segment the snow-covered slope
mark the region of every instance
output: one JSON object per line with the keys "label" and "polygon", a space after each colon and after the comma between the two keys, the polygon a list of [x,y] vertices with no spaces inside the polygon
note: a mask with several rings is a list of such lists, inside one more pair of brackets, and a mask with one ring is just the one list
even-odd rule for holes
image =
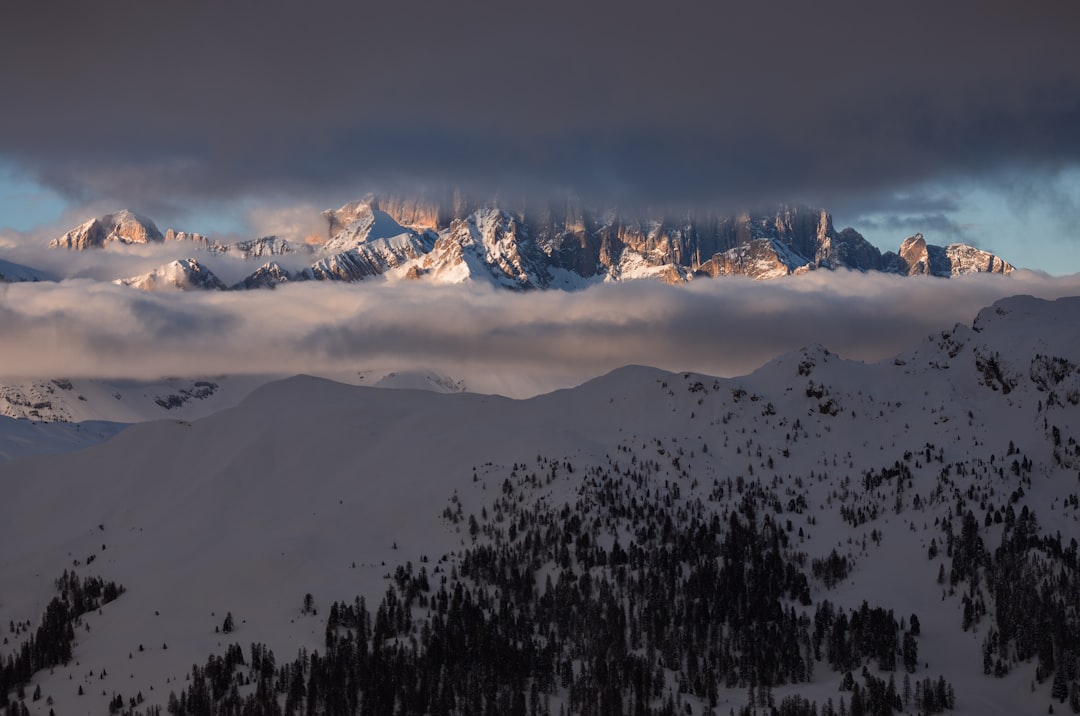
{"label": "snow-covered slope", "polygon": [[357,207],[357,216],[348,226],[318,249],[322,257],[297,278],[321,280],[356,281],[380,276],[407,263],[418,259],[431,249],[431,239],[399,224],[387,214],[364,204]]}
{"label": "snow-covered slope", "polygon": [[899,249],[899,254],[890,254],[885,257],[885,268],[890,271],[908,275],[931,275],[941,277],[948,277],[976,273],[991,273],[1006,274],[1015,270],[1011,264],[992,254],[969,245],[956,243],[942,247],[928,244],[921,233],[917,234],[904,240]]}
{"label": "snow-covered slope", "polygon": [[125,423],[101,421],[89,421],[77,423],[63,422],[41,422],[11,418],[0,414],[0,462],[35,455],[68,453],[103,442],[127,427]]}
{"label": "snow-covered slope", "polygon": [[[89,421],[131,423],[165,419],[195,420],[236,405],[256,388],[284,377],[280,375],[230,375],[195,378],[165,378],[153,381],[64,378],[48,380],[12,381],[0,385],[0,415],[39,423],[75,423]],[[464,392],[464,382],[432,371],[394,371],[365,370],[354,373],[335,374],[330,377],[343,383],[388,388],[403,388],[441,392]]]}
{"label": "snow-covered slope", "polygon": [[449,228],[440,234],[431,251],[420,264],[425,272],[430,272],[431,279],[439,283],[484,282],[511,288],[530,288],[547,286],[551,279],[546,266],[546,257],[528,237],[525,227],[513,216],[497,209],[480,209],[466,218],[453,222]]}
{"label": "snow-covered slope", "polygon": [[117,280],[113,283],[148,291],[173,290],[224,290],[227,286],[195,258],[176,260],[154,269],[146,274]]}
{"label": "snow-covered slope", "polygon": [[0,259],[0,282],[17,282],[50,280],[50,277],[44,272],[22,265]]}
{"label": "snow-covered slope", "polygon": [[246,259],[261,259],[271,256],[285,256],[310,250],[305,243],[298,245],[276,236],[267,236],[249,240],[239,241],[229,245],[216,246],[216,252],[235,254]]}
{"label": "snow-covered slope", "polygon": [[235,405],[257,387],[282,376],[219,376],[208,378],[166,378],[156,381],[84,379],[59,379],[8,382],[0,386],[0,415],[39,422],[63,422],[106,421],[128,423],[167,418],[193,420]]}
{"label": "snow-covered slope", "polygon": [[[42,701],[25,701],[30,713],[103,712],[115,694],[159,705],[192,687],[191,668],[232,644],[264,644],[284,664],[302,648],[336,659],[324,643],[331,603],[361,595],[376,618],[375,640],[391,653],[412,643],[425,655],[451,616],[429,620],[444,587],[454,616],[465,591],[494,632],[515,624],[515,646],[475,657],[478,670],[492,657],[510,669],[527,649],[559,653],[558,675],[540,685],[552,713],[600,700],[603,683],[626,683],[619,708],[630,711],[634,693],[623,666],[640,664],[658,680],[643,706],[724,713],[744,707],[750,685],[763,701],[801,695],[823,707],[862,699],[892,678],[900,704],[903,679],[924,706],[939,676],[954,689],[957,714],[1044,713],[1060,688],[1070,690],[1068,655],[1074,646],[1075,610],[1046,613],[1061,622],[1053,630],[1008,606],[1047,593],[1064,598],[1080,584],[1071,537],[1079,534],[1080,404],[1080,298],[1047,302],[1019,296],[985,309],[973,324],[932,336],[912,351],[876,365],[853,364],[818,346],[783,356],[743,379],[723,379],[630,366],[577,387],[524,401],[466,394],[375,390],[301,376],[263,386],[236,407],[193,422],[169,420],[132,426],[107,443],[79,453],[0,464],[0,623],[36,624],[63,571],[117,581],[127,592],[79,620],[71,662],[37,673],[25,691],[41,686]],[[885,632],[918,652],[905,671],[900,647],[869,642],[843,657],[847,629],[864,629],[871,615],[887,619]],[[597,599],[604,607],[572,629],[538,624],[561,613],[571,618]],[[1000,613],[1050,644],[1031,651],[1019,626],[999,645]],[[783,589],[746,600],[747,590],[772,589],[756,575],[778,566]],[[734,578],[746,587],[730,602],[715,603],[708,594],[731,587]],[[591,655],[625,640],[625,660]],[[733,615],[754,603],[762,606],[748,628]],[[20,628],[0,652],[10,654],[30,633]],[[510,700],[529,688],[490,682]],[[705,634],[717,653],[683,647]],[[236,699],[259,698],[255,683],[238,687]],[[830,624],[816,654],[810,630]],[[395,600],[412,594],[406,622]],[[238,672],[259,680],[248,661]],[[861,692],[844,685],[847,668]],[[528,662],[542,674],[547,657]]]}
{"label": "snow-covered slope", "polygon": [[235,290],[263,288],[273,288],[280,284],[294,280],[294,276],[277,261],[270,261],[257,269],[232,287]]}
{"label": "snow-covered slope", "polygon": [[[725,214],[711,212],[670,215],[655,211],[591,210],[569,200],[566,205],[509,203],[494,199],[481,203],[457,193],[441,202],[415,197],[370,195],[321,214],[326,226],[325,240],[316,231],[295,242],[271,235],[227,244],[195,233],[169,229],[163,237],[151,220],[126,211],[93,219],[51,242],[50,246],[74,249],[100,248],[110,244],[157,244],[190,255],[194,249],[218,256],[264,263],[239,282],[232,275],[233,289],[263,288],[285,281],[322,280],[352,282],[404,278],[446,284],[479,282],[510,289],[556,288],[576,289],[594,282],[646,279],[682,283],[697,277],[745,276],[757,279],[775,279],[816,269],[842,269],[946,277],[975,273],[1009,274],[1015,268],[999,257],[966,244],[930,245],[920,233],[903,241],[898,252],[882,252],[853,229],[835,230],[828,212],[803,206],[778,206],[774,210]],[[279,263],[273,276],[265,264],[269,257],[289,257],[287,270]]]}
{"label": "snow-covered slope", "polygon": [[[456,393],[465,392],[466,387],[463,381],[429,371],[394,371],[386,374],[371,383],[375,387],[433,391],[439,393]],[[373,376],[361,373],[361,378],[369,378]]]}
{"label": "snow-covered slope", "polygon": [[699,273],[713,277],[729,275],[745,276],[757,280],[773,279],[808,270],[812,267],[809,261],[778,240],[772,239],[756,239],[748,243],[716,255],[699,267]]}

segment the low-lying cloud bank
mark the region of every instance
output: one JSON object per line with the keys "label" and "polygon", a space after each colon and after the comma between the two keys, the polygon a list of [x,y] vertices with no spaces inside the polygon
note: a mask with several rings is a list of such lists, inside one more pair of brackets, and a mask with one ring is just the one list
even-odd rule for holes
{"label": "low-lying cloud bank", "polygon": [[730,376],[748,373],[779,354],[817,342],[845,357],[874,362],[910,347],[931,333],[973,320],[979,309],[1003,297],[1024,293],[1046,298],[1080,294],[1080,275],[1056,278],[1024,271],[1008,276],[969,276],[950,280],[822,271],[770,283],[739,279],[701,280],[684,287],[645,282],[599,285],[579,292],[510,293],[477,286],[438,287],[416,284],[294,284],[271,291],[153,294],[83,279],[52,283],[0,285],[0,374],[11,378],[82,377],[141,378],[235,374],[338,374],[367,369],[432,369],[465,381],[471,390],[522,396],[573,385],[628,363]]}

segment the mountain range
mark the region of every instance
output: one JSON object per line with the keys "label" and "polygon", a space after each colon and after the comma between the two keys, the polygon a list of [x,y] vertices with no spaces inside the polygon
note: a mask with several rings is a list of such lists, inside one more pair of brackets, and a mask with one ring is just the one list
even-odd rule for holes
{"label": "mountain range", "polygon": [[52,248],[91,250],[114,244],[173,244],[192,255],[143,275],[117,279],[124,284],[144,288],[220,289],[225,287],[207,266],[218,253],[264,262],[231,289],[267,288],[291,281],[362,281],[381,277],[446,283],[483,282],[510,289],[577,288],[596,282],[651,278],[674,283],[725,276],[771,279],[825,268],[945,277],[978,272],[1010,273],[1014,266],[995,255],[965,244],[931,245],[919,233],[903,241],[897,252],[881,252],[853,229],[836,230],[827,211],[796,205],[758,212],[671,215],[589,210],[572,201],[531,206],[469,201],[459,195],[442,202],[407,197],[371,195],[323,214],[326,230],[302,243],[271,236],[225,244],[198,234],[170,229],[162,233],[151,220],[126,210],[87,221],[49,243]]}
{"label": "mountain range", "polygon": [[145,421],[81,452],[0,462],[0,623],[7,625],[0,653],[0,696],[31,712],[312,713],[597,713],[597,704],[621,713],[883,713],[1034,714],[1080,706],[1080,566],[1076,536],[1080,533],[1080,366],[1079,297],[1050,301],[1015,296],[982,310],[972,323],[931,335],[909,350],[874,365],[846,361],[819,345],[783,355],[745,377],[731,379],[629,366],[574,388],[519,401],[493,396],[350,386],[304,375],[262,385],[234,407],[197,419]]}

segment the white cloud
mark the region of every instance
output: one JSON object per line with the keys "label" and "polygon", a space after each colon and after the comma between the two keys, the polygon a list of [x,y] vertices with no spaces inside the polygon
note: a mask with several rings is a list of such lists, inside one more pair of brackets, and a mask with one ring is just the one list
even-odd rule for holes
{"label": "white cloud", "polygon": [[1024,293],[1046,298],[1080,294],[1080,276],[1058,278],[1022,271],[1009,277],[973,276],[948,280],[823,271],[770,283],[735,279],[697,281],[687,287],[641,282],[596,286],[583,291],[511,293],[475,286],[436,287],[419,284],[293,284],[271,291],[151,294],[87,280],[0,286],[0,365],[10,377],[88,376],[148,378],[177,375],[336,373],[368,369],[432,369],[465,381],[471,389],[520,396],[575,384],[628,363],[722,375],[744,374],[786,351],[819,342],[842,356],[871,361],[889,357],[937,331],[972,321],[979,309],[1002,297]]}
{"label": "white cloud", "polygon": [[252,236],[261,236],[274,235],[292,242],[301,243],[309,242],[320,243],[327,239],[328,223],[321,213],[323,209],[312,204],[297,204],[290,206],[257,206],[247,211],[247,223],[252,227]]}

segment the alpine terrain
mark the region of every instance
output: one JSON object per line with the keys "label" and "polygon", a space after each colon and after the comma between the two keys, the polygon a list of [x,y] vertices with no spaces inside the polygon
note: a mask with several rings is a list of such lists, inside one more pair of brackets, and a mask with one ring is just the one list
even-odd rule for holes
{"label": "alpine terrain", "polygon": [[420,280],[441,283],[481,282],[512,289],[579,288],[594,282],[649,278],[675,283],[726,276],[772,279],[818,269],[839,269],[947,277],[978,272],[1010,273],[1014,266],[993,254],[965,244],[931,245],[919,233],[905,240],[896,252],[881,252],[853,229],[836,230],[827,211],[795,205],[735,214],[713,212],[672,214],[588,209],[575,200],[540,204],[474,200],[457,193],[441,201],[412,197],[371,195],[322,214],[326,232],[313,234],[300,243],[271,235],[229,244],[194,233],[169,229],[162,233],[153,221],[126,210],[91,220],[50,242],[51,249],[98,250],[114,244],[174,246],[178,259],[143,276],[118,277],[118,282],[138,288],[225,289],[210,267],[221,256],[241,257],[257,265],[232,289],[270,288],[289,281],[362,281],[376,278]]}
{"label": "alpine terrain", "polygon": [[[337,714],[889,714],[896,713],[1019,714],[1080,712],[1080,323],[1080,297],[1048,301],[1018,296],[997,302],[974,318],[877,365],[848,362],[819,345],[779,357],[745,378],[728,379],[630,366],[570,389],[519,401],[469,393],[378,389],[301,376],[262,385],[235,406],[200,418],[143,422],[83,451],[0,462],[0,699],[8,713]],[[446,237],[404,233],[371,208],[381,256],[421,262]],[[485,236],[490,225],[462,220],[457,230]],[[926,246],[923,268],[936,271],[942,255]]]}

